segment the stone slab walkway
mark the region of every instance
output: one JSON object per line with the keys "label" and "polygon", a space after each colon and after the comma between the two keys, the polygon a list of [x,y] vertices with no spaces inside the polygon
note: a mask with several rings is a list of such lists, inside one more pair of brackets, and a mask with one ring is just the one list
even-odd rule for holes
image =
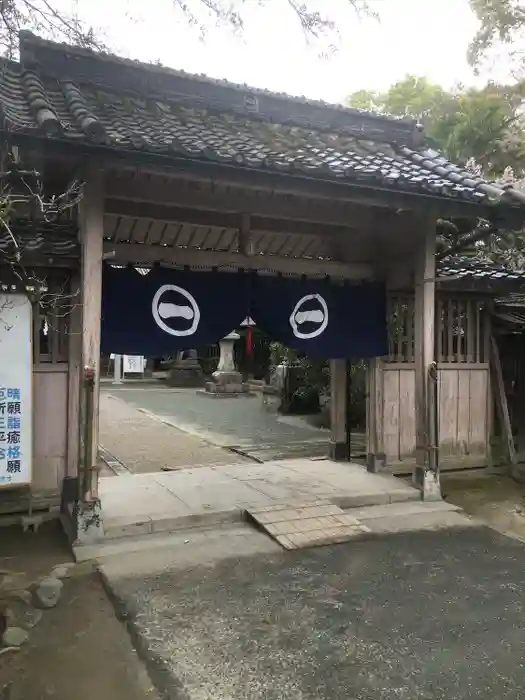
{"label": "stone slab walkway", "polygon": [[[328,456],[330,433],[307,424],[292,424],[281,421],[276,414],[267,413],[261,406],[261,398],[257,395],[251,397],[215,400],[200,395],[193,389],[174,389],[161,385],[124,385],[120,386],[106,385],[101,389],[101,400],[108,406],[107,400],[110,396],[119,399],[130,407],[138,410],[146,417],[156,417],[175,429],[210,445],[231,448],[241,454],[262,462],[290,457]],[[111,451],[104,441],[118,440],[118,429],[110,411],[101,416],[101,427],[104,431],[101,441],[104,447]],[[359,452],[363,451],[363,437],[358,435],[355,447]],[[117,427],[117,437],[111,436]]]}
{"label": "stone slab walkway", "polygon": [[103,450],[123,464],[132,473],[137,474],[172,469],[236,463],[254,463],[247,458],[230,452],[199,437],[186,433],[145,414],[120,398],[102,391],[100,396],[99,441]]}
{"label": "stone slab walkway", "polygon": [[263,465],[249,464],[217,465],[177,471],[134,475],[123,478],[100,479],[100,492],[106,537],[120,537],[170,531],[200,525],[237,521],[241,519],[245,510],[281,504],[325,500],[344,508],[420,500],[420,492],[401,480],[385,475],[369,474],[364,467],[350,463],[336,463],[326,460],[299,459],[268,462]]}

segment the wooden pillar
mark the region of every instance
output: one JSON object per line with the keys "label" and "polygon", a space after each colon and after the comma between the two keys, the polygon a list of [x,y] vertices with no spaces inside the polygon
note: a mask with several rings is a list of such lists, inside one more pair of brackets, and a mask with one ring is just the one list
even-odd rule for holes
{"label": "wooden pillar", "polygon": [[[83,465],[90,473],[90,478],[85,482],[89,485],[82,496],[88,503],[98,499],[98,473],[97,469],[98,447],[98,427],[100,368],[101,302],[102,292],[103,227],[104,191],[103,172],[96,167],[90,167],[87,176],[82,199],[79,206],[79,218],[81,242],[82,268],[82,362],[83,380],[85,384],[86,373],[92,373],[94,385],[92,401],[87,402],[89,415],[86,415],[84,400],[83,435],[89,435],[88,444],[83,446],[83,453],[87,458],[88,463]],[[89,425],[89,430],[85,431],[85,425]],[[82,396],[85,400],[85,386]]]}
{"label": "wooden pillar", "polygon": [[378,358],[374,358],[368,362],[367,385],[367,402],[366,425],[367,449],[367,470],[371,472],[379,472],[386,465],[386,456],[383,450],[383,412],[384,408],[383,395],[382,361]]}
{"label": "wooden pillar", "polygon": [[348,461],[347,432],[347,385],[346,360],[342,359],[332,359],[330,362],[330,380],[331,384],[330,401],[331,434],[330,449],[330,459],[337,461]]}
{"label": "wooden pillar", "polygon": [[80,446],[79,442],[80,424],[80,396],[82,357],[82,314],[80,292],[80,275],[75,275],[72,280],[70,289],[72,306],[69,316],[68,361],[68,420],[67,443],[67,477],[74,478],[78,476],[79,456]]}
{"label": "wooden pillar", "polygon": [[419,249],[416,253],[415,272],[415,400],[416,438],[416,465],[414,475],[414,482],[422,490],[422,498],[426,500],[441,500],[441,494],[437,456],[437,447],[438,437],[434,431],[435,415],[435,404],[437,395],[430,383],[435,372],[435,265],[435,226],[428,226]]}

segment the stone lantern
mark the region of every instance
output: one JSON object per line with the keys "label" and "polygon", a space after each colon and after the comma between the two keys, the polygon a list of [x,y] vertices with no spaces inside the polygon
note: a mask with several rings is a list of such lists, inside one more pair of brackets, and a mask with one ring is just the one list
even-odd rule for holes
{"label": "stone lantern", "polygon": [[212,381],[206,383],[204,393],[216,397],[228,397],[245,396],[249,395],[247,384],[243,383],[241,373],[236,370],[234,358],[234,342],[240,338],[239,334],[233,331],[219,341],[220,351],[220,357],[217,369],[212,376]]}

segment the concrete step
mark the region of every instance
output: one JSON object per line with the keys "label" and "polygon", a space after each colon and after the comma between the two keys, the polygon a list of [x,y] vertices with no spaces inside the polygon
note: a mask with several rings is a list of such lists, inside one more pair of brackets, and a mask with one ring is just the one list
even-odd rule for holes
{"label": "concrete step", "polygon": [[460,512],[461,508],[445,501],[433,501],[429,502],[418,500],[419,501],[398,502],[382,505],[374,505],[360,508],[356,507],[350,509],[352,516],[359,520],[367,521],[373,519],[388,517],[399,517],[412,516],[418,514],[438,512]]}
{"label": "concrete step", "polygon": [[[168,513],[160,514],[156,516],[140,518],[136,516],[110,518],[104,517],[104,541],[126,538],[134,538],[144,535],[151,535],[173,533],[177,531],[239,523],[245,520],[246,507],[237,506],[220,510],[202,511],[187,515],[175,515]],[[361,509],[365,507],[381,507],[381,504],[404,505],[412,502],[417,506],[420,502],[420,492],[400,482],[388,491],[381,492],[375,491],[359,491],[353,494],[320,499],[328,503],[334,504],[345,510],[350,509]]]}
{"label": "concrete step", "polygon": [[236,525],[227,525],[220,527],[194,529],[167,534],[149,535],[104,541],[89,545],[74,545],[73,550],[76,562],[95,561],[100,565],[112,561],[122,561],[122,568],[126,570],[129,564],[130,574],[177,567],[235,556],[241,556],[250,554],[280,552],[281,548],[275,542],[246,523],[240,523]]}
{"label": "concrete step", "polygon": [[[105,565],[112,561],[124,571],[132,572],[161,570],[230,557],[283,551],[275,541],[246,522],[234,524],[224,524],[219,526],[195,528],[168,533],[149,534],[102,541],[95,544],[75,545],[73,551],[77,562],[92,560]],[[456,506],[443,502],[423,502],[419,501],[357,508],[347,511],[365,527],[352,540],[397,533],[478,526],[478,522],[469,518]]]}
{"label": "concrete step", "polygon": [[367,528],[369,536],[385,534],[391,534],[408,532],[479,526],[479,522],[466,516],[460,508],[444,501],[430,502],[420,502],[395,503],[383,505],[352,509],[351,513],[361,524]]}

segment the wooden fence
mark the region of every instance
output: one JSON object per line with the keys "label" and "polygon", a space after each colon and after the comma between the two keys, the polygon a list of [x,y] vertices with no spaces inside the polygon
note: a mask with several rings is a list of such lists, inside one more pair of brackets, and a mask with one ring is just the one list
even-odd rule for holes
{"label": "wooden fence", "polygon": [[[442,468],[478,466],[488,463],[490,429],[489,321],[481,299],[474,297],[440,296],[436,301],[436,346],[435,353],[438,369],[439,455]],[[415,457],[416,440],[415,425],[414,307],[414,298],[410,295],[395,295],[389,299],[390,336],[389,355],[379,363],[374,394],[379,443],[378,451],[386,453],[387,467],[397,472],[411,471]]]}

